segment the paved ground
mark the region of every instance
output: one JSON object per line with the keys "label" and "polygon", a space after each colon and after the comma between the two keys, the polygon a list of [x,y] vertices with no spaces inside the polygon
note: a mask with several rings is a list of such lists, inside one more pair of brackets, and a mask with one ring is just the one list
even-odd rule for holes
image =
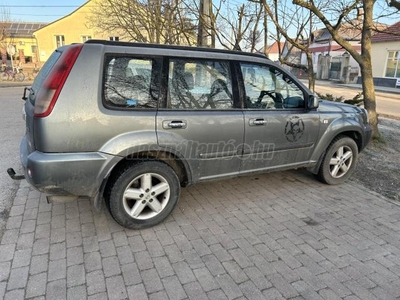
{"label": "paved ground", "polygon": [[21,98],[23,92],[23,88],[19,87],[13,88],[0,88],[0,126],[1,130],[0,139],[0,220],[0,240],[11,203],[19,184],[11,179],[6,172],[7,168],[14,167],[17,172],[20,170],[19,145],[25,129],[25,124],[22,118],[22,108],[24,103]]}
{"label": "paved ground", "polygon": [[322,185],[307,173],[291,171],[195,185],[184,190],[179,205],[167,221],[151,229],[136,231],[123,229],[112,220],[107,213],[95,213],[87,200],[63,204],[47,204],[43,195],[31,190],[23,181],[15,198],[0,246],[0,298],[9,299],[86,299],[219,299],[395,299],[400,296],[400,207],[351,182],[340,186]]}

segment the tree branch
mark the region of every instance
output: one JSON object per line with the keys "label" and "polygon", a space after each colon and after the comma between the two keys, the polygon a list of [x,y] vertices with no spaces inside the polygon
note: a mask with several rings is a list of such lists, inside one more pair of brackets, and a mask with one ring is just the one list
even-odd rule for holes
{"label": "tree branch", "polygon": [[[313,3],[307,2],[303,0],[293,0],[293,4],[298,5],[307,9],[311,11],[319,18],[326,28],[330,33],[333,39],[339,44],[361,65],[363,61],[363,58],[361,54],[357,52],[352,45],[348,41],[341,37],[338,29],[339,27],[337,23],[334,27],[331,23],[325,16]],[[354,6],[354,4],[360,2],[357,0],[351,5]]]}
{"label": "tree branch", "polygon": [[391,7],[393,7],[400,11],[400,1],[392,0],[390,0],[389,5]]}

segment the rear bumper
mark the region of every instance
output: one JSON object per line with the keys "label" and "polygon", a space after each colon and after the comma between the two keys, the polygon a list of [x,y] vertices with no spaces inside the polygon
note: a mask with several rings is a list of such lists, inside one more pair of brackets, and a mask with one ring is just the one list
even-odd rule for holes
{"label": "rear bumper", "polygon": [[71,195],[93,197],[96,195],[104,178],[106,178],[110,169],[121,158],[99,152],[69,153],[44,153],[37,151],[29,153],[25,137],[21,143],[20,150],[21,162],[23,167],[26,180],[34,187],[42,192],[54,195]]}

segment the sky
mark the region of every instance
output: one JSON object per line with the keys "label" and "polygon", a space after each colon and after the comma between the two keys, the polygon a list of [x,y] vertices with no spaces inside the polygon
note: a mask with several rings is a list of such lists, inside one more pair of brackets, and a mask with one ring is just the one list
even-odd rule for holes
{"label": "sky", "polygon": [[[87,2],[87,0],[71,0],[60,2],[62,1],[48,0],[0,0],[0,14],[4,8],[9,14],[9,19],[12,21],[35,22],[52,22],[72,12],[80,6]],[[388,24],[392,24],[396,22],[397,18],[393,19],[393,15],[391,18],[385,18],[379,21]],[[235,6],[239,3],[247,2],[244,0],[227,0],[231,5]],[[385,0],[378,0],[377,2],[378,6],[380,2],[385,2]],[[381,8],[376,7],[376,10],[382,11],[382,5]]]}
{"label": "sky", "polygon": [[56,20],[70,13],[86,2],[86,0],[72,0],[64,1],[38,0],[0,0],[0,7],[3,7],[9,14],[10,21],[40,22],[51,22]]}

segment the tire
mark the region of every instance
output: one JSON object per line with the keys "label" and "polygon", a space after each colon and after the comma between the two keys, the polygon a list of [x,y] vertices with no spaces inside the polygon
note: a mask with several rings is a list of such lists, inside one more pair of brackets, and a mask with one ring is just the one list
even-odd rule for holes
{"label": "tire", "polygon": [[346,136],[339,136],[334,139],[327,149],[322,161],[317,177],[321,182],[332,185],[340,184],[346,181],[352,174],[356,166],[358,158],[358,147],[356,143],[353,139]]}
{"label": "tire", "polygon": [[159,223],[169,216],[178,202],[180,194],[180,182],[175,172],[167,164],[156,161],[143,161],[125,168],[118,174],[110,185],[109,198],[109,206],[110,212],[115,221],[124,227],[132,229],[138,229],[150,227]]}
{"label": "tire", "polygon": [[24,81],[25,77],[25,75],[21,72],[17,73],[16,73],[14,78],[16,79],[14,80],[20,81]]}

